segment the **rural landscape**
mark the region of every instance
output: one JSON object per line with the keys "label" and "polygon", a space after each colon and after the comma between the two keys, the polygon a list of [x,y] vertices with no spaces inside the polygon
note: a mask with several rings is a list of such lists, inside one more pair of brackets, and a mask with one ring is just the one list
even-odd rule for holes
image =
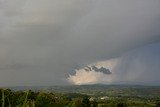
{"label": "rural landscape", "polygon": [[[43,87],[11,87],[7,89],[1,89],[1,94],[0,92],[1,98],[1,107],[160,107],[160,87],[158,86],[151,86],[131,85],[112,85],[94,84],[96,85],[91,85],[71,86],[63,86]],[[26,90],[28,89],[35,89],[33,90]]]}
{"label": "rural landscape", "polygon": [[160,0],[0,0],[0,107],[160,107]]}

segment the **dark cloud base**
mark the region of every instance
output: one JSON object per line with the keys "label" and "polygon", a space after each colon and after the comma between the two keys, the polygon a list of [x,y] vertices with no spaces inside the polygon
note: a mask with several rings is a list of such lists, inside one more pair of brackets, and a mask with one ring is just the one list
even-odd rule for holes
{"label": "dark cloud base", "polygon": [[[149,81],[144,78],[155,79],[151,81],[159,81],[157,74],[159,77],[159,69],[158,64],[159,64],[160,22],[160,4],[159,0],[141,0],[137,1],[125,0],[120,1],[118,0],[109,1],[103,0],[99,1],[95,0],[92,1],[88,0],[70,0],[68,1],[64,0],[58,1],[60,0],[39,0],[38,2],[35,0],[20,0],[12,1],[7,0],[3,1],[0,1],[0,70],[0,85],[53,85],[58,84],[63,85],[69,83],[65,80],[74,69],[81,68],[91,63],[97,62],[102,60],[106,60],[123,56],[119,72],[120,75],[116,78],[122,78],[121,75],[126,74],[130,75],[140,75],[136,73],[141,69],[138,66],[137,70],[131,70],[136,66],[132,66],[130,59],[133,60],[134,65],[138,64],[145,68],[141,81],[148,83]],[[132,52],[132,50],[145,46],[144,48],[138,49],[137,53]],[[155,43],[154,47],[147,45],[151,43]],[[136,56],[139,51],[140,57]],[[148,72],[149,69],[152,73]],[[147,51],[141,51],[145,49]],[[132,71],[132,74],[128,71]]]}

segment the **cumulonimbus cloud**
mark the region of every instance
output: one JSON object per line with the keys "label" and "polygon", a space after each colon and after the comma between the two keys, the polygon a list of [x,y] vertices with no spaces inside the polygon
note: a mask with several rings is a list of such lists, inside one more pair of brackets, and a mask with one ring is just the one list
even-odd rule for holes
{"label": "cumulonimbus cloud", "polygon": [[[147,77],[155,75],[154,79],[157,78],[158,71],[159,57],[154,54],[159,53],[159,48],[154,46],[149,60],[145,61],[143,60],[148,58],[147,55],[144,59],[138,60],[135,53],[131,55],[125,55],[127,57],[119,58],[127,53],[125,52],[131,51],[136,48],[152,43],[156,43],[160,42],[160,1],[158,0],[109,0],[0,0],[0,85],[42,85],[67,84],[66,79],[68,75],[74,69],[79,69],[95,62],[102,63],[95,65],[99,68],[105,65],[105,60],[114,58],[123,59],[113,70],[109,68],[113,75],[116,73],[116,77],[112,77],[112,81],[117,79],[117,81],[130,80],[146,81],[145,77]],[[139,62],[140,66],[146,69],[146,64],[149,65],[149,61],[152,66],[146,70],[141,70],[147,73],[139,73],[140,70],[136,62]],[[138,51],[144,54],[149,53],[149,51],[144,52],[138,49]],[[98,79],[102,76],[100,72],[95,72],[99,75]],[[137,74],[144,78],[138,80]],[[130,56],[134,56],[131,61],[130,60]],[[85,75],[93,75],[93,72]],[[147,70],[154,71],[151,73]],[[150,46],[146,48],[150,50]],[[80,71],[77,71],[79,76]],[[75,77],[73,74],[71,77]],[[137,67],[137,69],[132,69]],[[134,72],[127,72],[132,71]]]}
{"label": "cumulonimbus cloud", "polygon": [[[152,44],[142,47],[132,50],[125,54],[120,57],[104,61],[100,61],[96,63],[89,65],[86,67],[76,70],[75,69],[75,74],[69,75],[69,77],[67,79],[70,83],[78,85],[87,84],[95,84],[99,83],[104,84],[140,84],[155,85],[159,85],[160,80],[158,79],[160,74],[159,69],[160,71],[160,65],[159,67],[160,59],[160,45],[159,43],[157,44]],[[93,69],[94,66],[98,66],[97,67],[96,69],[103,67],[110,69],[111,73],[112,74],[105,74],[102,72],[97,72],[97,70]]]}

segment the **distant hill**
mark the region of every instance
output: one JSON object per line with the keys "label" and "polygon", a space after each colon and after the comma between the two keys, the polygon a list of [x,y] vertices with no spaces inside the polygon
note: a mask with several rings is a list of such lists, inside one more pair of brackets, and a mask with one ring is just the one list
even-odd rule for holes
{"label": "distant hill", "polygon": [[143,96],[147,97],[149,96],[151,97],[156,96],[160,96],[160,86],[151,86],[135,85],[109,85],[99,84],[95,84],[93,85],[76,85],[60,86],[33,86],[35,87],[30,86],[26,87],[25,86],[17,87],[7,87],[15,90],[34,90],[36,91],[43,90],[51,92],[69,93],[76,93],[92,95],[97,96],[101,96],[105,95],[110,96]]}

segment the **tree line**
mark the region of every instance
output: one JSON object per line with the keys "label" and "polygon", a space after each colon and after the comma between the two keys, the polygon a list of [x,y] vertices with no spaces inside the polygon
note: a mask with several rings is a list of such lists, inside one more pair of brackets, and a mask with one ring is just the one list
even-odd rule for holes
{"label": "tree line", "polygon": [[90,100],[90,96],[82,94],[76,93],[69,93],[65,94],[53,92],[41,91],[34,91],[30,90],[26,91],[15,91],[8,89],[0,89],[0,107],[160,107],[160,100],[156,100],[155,103],[138,102],[123,100],[123,98],[116,100],[118,99],[110,99],[102,101],[103,100]]}

